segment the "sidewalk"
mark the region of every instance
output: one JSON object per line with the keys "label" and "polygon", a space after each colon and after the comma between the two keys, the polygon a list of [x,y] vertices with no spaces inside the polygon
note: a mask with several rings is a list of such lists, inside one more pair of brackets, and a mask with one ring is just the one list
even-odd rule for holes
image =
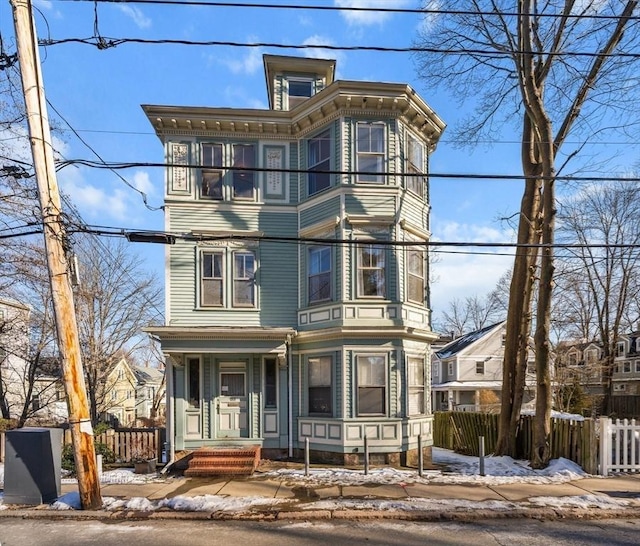
{"label": "sidewalk", "polygon": [[[547,519],[570,518],[638,518],[640,513],[640,475],[625,475],[607,478],[590,477],[559,483],[474,483],[471,476],[468,483],[431,483],[429,476],[418,478],[417,472],[397,473],[397,483],[376,483],[375,470],[364,484],[324,484],[313,475],[322,475],[323,471],[314,469],[309,477],[300,471],[280,475],[274,472],[256,473],[253,477],[219,478],[149,477],[145,483],[107,483],[100,486],[105,508],[100,511],[90,512],[73,509],[79,498],[76,483],[63,483],[61,496],[56,504],[36,507],[0,506],[0,517],[76,518],[99,519],[220,519],[274,520],[355,519],[388,518],[427,521],[450,519],[461,520],[514,517],[531,517]],[[389,475],[379,474],[380,481],[389,482]]]}

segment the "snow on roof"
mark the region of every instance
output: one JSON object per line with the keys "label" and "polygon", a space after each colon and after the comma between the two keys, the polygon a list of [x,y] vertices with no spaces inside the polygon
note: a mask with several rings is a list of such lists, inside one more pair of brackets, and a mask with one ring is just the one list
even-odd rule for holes
{"label": "snow on roof", "polygon": [[484,336],[494,329],[504,324],[504,321],[502,321],[464,335],[446,345],[439,351],[435,353],[438,358],[443,359],[448,358],[456,354]]}

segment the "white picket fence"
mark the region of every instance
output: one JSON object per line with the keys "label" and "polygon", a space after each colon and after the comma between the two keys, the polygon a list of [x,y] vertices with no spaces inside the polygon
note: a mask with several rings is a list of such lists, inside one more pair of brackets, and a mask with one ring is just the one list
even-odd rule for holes
{"label": "white picket fence", "polygon": [[636,424],[636,420],[618,420],[614,423],[612,419],[605,417],[600,417],[600,475],[607,476],[613,472],[640,472],[640,424]]}

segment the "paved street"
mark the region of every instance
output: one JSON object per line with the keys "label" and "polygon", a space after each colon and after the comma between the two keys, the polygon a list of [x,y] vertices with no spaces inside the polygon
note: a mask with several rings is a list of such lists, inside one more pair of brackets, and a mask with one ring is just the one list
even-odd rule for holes
{"label": "paved street", "polygon": [[292,546],[327,544],[338,545],[349,544],[421,546],[458,545],[490,546],[503,545],[585,546],[592,545],[637,545],[640,534],[640,519],[585,521],[487,520],[465,523],[406,522],[396,521],[345,522],[309,521],[259,523],[253,522],[167,521],[122,522],[26,520],[15,518],[5,518],[0,528],[0,546],[78,546],[82,545],[121,546],[125,541],[128,546],[193,546],[238,544]]}

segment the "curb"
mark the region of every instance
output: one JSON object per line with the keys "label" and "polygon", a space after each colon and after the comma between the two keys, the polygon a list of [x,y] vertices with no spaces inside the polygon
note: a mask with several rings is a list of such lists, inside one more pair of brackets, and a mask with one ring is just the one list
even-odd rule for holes
{"label": "curb", "polygon": [[268,510],[261,512],[233,512],[153,511],[148,512],[135,510],[101,511],[26,509],[10,509],[0,510],[0,519],[10,518],[48,520],[138,521],[144,520],[235,521],[272,522],[320,520],[329,521],[370,520],[377,519],[419,522],[437,522],[450,521],[465,522],[495,519],[535,519],[549,521],[570,520],[638,519],[639,515],[637,507],[619,507],[615,510],[600,510],[576,508],[567,508],[563,509],[544,507],[540,508],[520,508],[504,511],[475,509],[477,510],[415,511],[354,509],[293,511]]}

